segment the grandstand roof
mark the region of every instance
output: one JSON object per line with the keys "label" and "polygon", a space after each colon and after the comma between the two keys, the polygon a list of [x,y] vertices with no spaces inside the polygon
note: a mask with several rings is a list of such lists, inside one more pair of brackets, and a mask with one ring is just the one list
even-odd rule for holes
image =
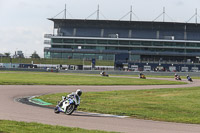
{"label": "grandstand roof", "polygon": [[54,27],[57,28],[61,26],[65,26],[65,25],[69,26],[86,27],[99,27],[99,28],[103,27],[116,28],[120,26],[122,28],[133,28],[137,27],[148,28],[156,27],[155,28],[163,27],[172,28],[173,28],[173,30],[175,25],[178,30],[180,25],[181,30],[186,24],[188,30],[189,29],[200,29],[200,23],[195,23],[177,22],[168,22],[150,21],[128,21],[110,20],[97,20],[79,19],[54,19],[50,18],[49,20],[53,21],[54,23]]}

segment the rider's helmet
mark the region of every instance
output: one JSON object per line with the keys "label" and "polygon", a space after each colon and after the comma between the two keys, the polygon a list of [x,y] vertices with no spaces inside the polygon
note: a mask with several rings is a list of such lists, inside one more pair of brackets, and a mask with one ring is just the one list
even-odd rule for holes
{"label": "rider's helmet", "polygon": [[77,91],[76,89],[76,94],[79,96],[81,96],[82,92],[79,88]]}
{"label": "rider's helmet", "polygon": [[177,76],[176,72],[175,75],[176,76]]}

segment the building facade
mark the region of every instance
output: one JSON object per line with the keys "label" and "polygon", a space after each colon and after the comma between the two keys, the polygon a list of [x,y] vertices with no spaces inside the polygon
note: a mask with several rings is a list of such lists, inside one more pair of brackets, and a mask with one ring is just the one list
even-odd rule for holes
{"label": "building facade", "polygon": [[187,62],[198,63],[200,55],[200,24],[190,23],[161,22],[139,21],[126,21],[104,20],[94,20],[72,19],[48,19],[54,22],[53,34],[46,34],[44,43],[50,46],[44,48],[44,58],[53,58],[76,59],[92,59],[94,58],[98,60],[113,60],[117,61],[124,60],[132,62],[140,62],[144,61],[149,62]]}

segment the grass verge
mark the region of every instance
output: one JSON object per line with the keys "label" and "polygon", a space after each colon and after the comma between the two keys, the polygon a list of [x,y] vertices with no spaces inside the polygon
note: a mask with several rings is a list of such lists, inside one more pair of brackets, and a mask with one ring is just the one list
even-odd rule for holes
{"label": "grass verge", "polygon": [[43,73],[35,72],[37,73],[31,72],[17,72],[13,73],[9,72],[11,73],[0,73],[0,85],[167,85],[172,84],[170,85],[181,84],[186,84],[185,82],[169,81],[165,80],[145,79],[147,80],[141,79],[132,78],[124,77],[125,78],[119,77],[102,77],[98,75],[90,75],[88,76],[79,74],[73,75],[64,74],[56,73]]}
{"label": "grass verge", "polygon": [[59,126],[54,126],[43,124],[35,123],[31,122],[31,123],[22,122],[12,121],[4,120],[0,120],[0,133],[61,133],[65,132],[70,133],[107,133],[109,132],[94,130],[87,130],[79,128],[74,128]]}
{"label": "grass verge", "polygon": [[[192,88],[165,89],[139,90],[116,91],[104,92],[89,92],[83,93],[82,98],[81,104],[78,110],[84,111],[111,114],[129,116],[136,118],[163,121],[186,123],[200,124],[200,87],[194,87]],[[38,98],[51,103],[55,105],[56,101],[60,100],[61,96],[66,95],[65,93],[59,94],[45,95]]]}
{"label": "grass verge", "polygon": [[[20,63],[31,64],[33,61],[35,65],[36,64],[61,64],[66,65],[64,64],[69,65],[83,65],[83,60],[81,59],[58,59],[54,58],[52,59],[42,58],[38,59],[30,58],[12,58],[12,63],[17,63],[22,64]],[[96,65],[103,66],[112,66],[114,65],[114,61],[108,60],[96,60]],[[1,59],[1,63],[10,63],[10,58],[6,57],[5,57]],[[91,65],[91,60],[84,60],[84,65]]]}

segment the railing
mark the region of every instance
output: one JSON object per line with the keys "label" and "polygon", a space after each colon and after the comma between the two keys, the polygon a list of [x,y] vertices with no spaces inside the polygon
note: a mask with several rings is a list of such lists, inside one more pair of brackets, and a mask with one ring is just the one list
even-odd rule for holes
{"label": "railing", "polygon": [[137,60],[126,60],[128,61],[124,60],[119,60],[116,62],[120,63],[124,63],[125,61],[128,65],[128,63],[134,63],[132,64],[137,63],[143,63],[147,65],[150,64],[161,64],[159,65],[166,64],[171,64],[172,66],[176,64],[182,64],[185,65],[183,64],[190,65],[200,65],[200,62],[199,61],[193,62],[178,61],[170,61],[168,60],[164,61],[166,60],[162,61],[157,61],[159,60],[151,61]]}

